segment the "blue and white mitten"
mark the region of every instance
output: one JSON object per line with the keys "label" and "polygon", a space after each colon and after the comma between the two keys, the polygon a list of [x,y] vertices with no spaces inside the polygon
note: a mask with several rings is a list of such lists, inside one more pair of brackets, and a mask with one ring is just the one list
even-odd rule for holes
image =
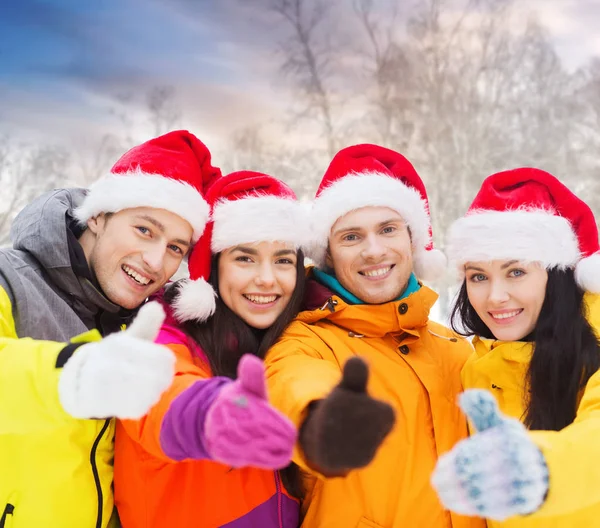
{"label": "blue and white mitten", "polygon": [[461,441],[448,453],[440,457],[432,477],[432,484],[445,508],[461,514],[500,520],[516,515],[524,515],[536,511],[543,503],[548,490],[548,469],[543,454],[528,436],[526,429],[518,420],[504,416],[500,411],[493,396],[485,390],[472,389],[464,392],[459,399],[460,406],[477,430],[471,437]]}

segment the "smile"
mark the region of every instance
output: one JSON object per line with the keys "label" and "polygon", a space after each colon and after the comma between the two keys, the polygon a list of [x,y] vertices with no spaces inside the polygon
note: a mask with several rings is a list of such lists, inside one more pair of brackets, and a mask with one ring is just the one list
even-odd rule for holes
{"label": "smile", "polygon": [[519,309],[513,311],[501,313],[490,313],[490,315],[493,319],[498,320],[503,320],[511,318],[516,316],[521,313],[524,309]]}
{"label": "smile", "polygon": [[153,282],[151,279],[140,274],[128,266],[126,265],[122,265],[122,270],[130,277],[136,282],[141,285],[147,285]]}
{"label": "smile", "polygon": [[389,273],[394,266],[395,265],[392,265],[383,267],[363,271],[359,271],[359,275],[360,274],[366,277],[380,277],[384,276]]}
{"label": "smile", "polygon": [[265,295],[247,294],[243,294],[244,297],[252,303],[261,305],[268,304],[275,302],[279,297],[278,295]]}

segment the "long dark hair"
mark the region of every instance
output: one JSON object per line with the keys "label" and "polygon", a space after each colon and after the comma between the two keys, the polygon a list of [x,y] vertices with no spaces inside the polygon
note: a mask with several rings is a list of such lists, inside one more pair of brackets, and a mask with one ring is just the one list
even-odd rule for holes
{"label": "long dark hair", "polygon": [[[204,323],[189,321],[183,324],[182,328],[190,338],[196,341],[206,356],[213,376],[226,376],[232,379],[236,379],[238,362],[244,354],[251,353],[262,359],[300,310],[303,301],[306,278],[303,252],[299,249],[297,253],[296,271],[297,275],[296,284],[288,304],[272,325],[263,331],[252,328],[232,311],[217,294],[215,314]],[[300,499],[303,494],[300,469],[296,464],[292,463],[280,472],[283,484],[291,495]],[[209,284],[218,292],[218,265],[220,254],[212,256]],[[164,294],[164,300],[171,305],[177,296],[181,282],[179,281],[169,287]]]}
{"label": "long dark hair", "polygon": [[[600,367],[600,343],[588,321],[583,291],[576,283],[573,270],[550,269],[548,275],[545,296],[537,323],[532,333],[522,341],[533,341],[533,353],[526,376],[527,387],[526,400],[526,409],[523,421],[528,428],[534,430],[560,430],[573,422],[577,411],[579,391],[587,384],[589,379]],[[462,285],[451,313],[451,327],[464,337],[474,335],[494,339],[494,335],[479,317],[469,301],[465,281]]]}

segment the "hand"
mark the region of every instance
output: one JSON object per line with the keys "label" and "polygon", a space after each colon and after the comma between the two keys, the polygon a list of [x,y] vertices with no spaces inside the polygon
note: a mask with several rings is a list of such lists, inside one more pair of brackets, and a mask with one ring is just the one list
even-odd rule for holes
{"label": "hand", "polygon": [[548,471],[544,457],[539,449],[530,439],[525,428],[518,420],[506,417],[499,410],[493,396],[488,391],[472,389],[464,392],[460,397],[460,406],[478,431],[469,438],[461,441],[448,453],[440,457],[432,477],[432,483],[445,507],[460,514],[483,517],[501,521],[511,516],[528,514],[537,510],[543,504],[548,488]]}
{"label": "hand", "polygon": [[290,463],[293,449],[297,439],[297,432],[292,422],[268,403],[265,376],[264,363],[254,355],[246,354],[241,359],[238,366],[238,377],[236,381],[224,387],[207,413],[204,429],[204,444],[213,459],[235,467],[251,466],[264,469],[281,469]]}
{"label": "hand", "polygon": [[352,469],[364,467],[372,461],[379,447],[392,428],[395,422],[395,414],[393,408],[387,403],[370,397],[367,392],[367,384],[369,372],[366,363],[357,356],[348,360],[344,367],[342,380],[325,399],[315,402],[301,428],[300,442],[308,462],[327,477],[342,476]]}
{"label": "hand", "polygon": [[175,361],[174,355],[167,347],[153,343],[166,316],[163,309],[157,302],[151,302],[141,308],[136,318],[127,330],[110,335],[100,341],[86,344],[78,348],[64,366],[58,384],[59,398],[65,411],[76,418],[100,418],[115,417],[125,419],[138,419],[148,412],[153,405],[157,403],[161,395],[172,383]]}

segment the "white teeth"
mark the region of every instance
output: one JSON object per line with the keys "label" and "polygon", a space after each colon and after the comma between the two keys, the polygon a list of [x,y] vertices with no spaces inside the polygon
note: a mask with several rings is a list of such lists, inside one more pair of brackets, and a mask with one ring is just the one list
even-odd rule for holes
{"label": "white teeth", "polygon": [[491,314],[494,319],[506,319],[517,315],[520,313],[520,309],[515,311],[498,314]]}
{"label": "white teeth", "polygon": [[261,304],[267,304],[273,302],[277,299],[276,295],[267,296],[257,295],[245,295],[245,297],[249,300],[254,303]]}
{"label": "white teeth", "polygon": [[147,278],[142,276],[127,266],[123,265],[122,269],[130,276],[133,278],[139,283],[143,285],[146,285],[150,283],[150,279]]}
{"label": "white teeth", "polygon": [[390,265],[389,267],[377,269],[378,270],[366,271],[362,272],[365,276],[374,277],[383,275],[390,271],[391,267]]}

